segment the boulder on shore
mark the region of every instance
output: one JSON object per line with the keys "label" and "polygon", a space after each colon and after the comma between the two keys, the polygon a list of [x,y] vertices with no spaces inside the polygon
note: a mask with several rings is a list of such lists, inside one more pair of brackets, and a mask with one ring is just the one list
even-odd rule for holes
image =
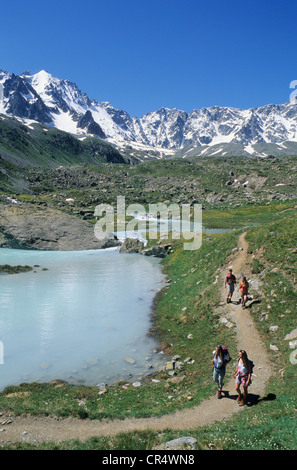
{"label": "boulder on shore", "polygon": [[147,256],[152,256],[162,258],[166,257],[171,247],[171,244],[166,244],[164,245],[155,245],[150,248],[144,249],[141,253]]}
{"label": "boulder on shore", "polygon": [[106,234],[106,237],[100,240],[95,237],[94,228],[89,222],[85,221],[61,211],[43,206],[32,206],[29,204],[21,204],[17,205],[0,205],[0,246],[8,248],[67,251],[97,249],[101,249],[120,245],[120,242],[115,238],[113,234]]}
{"label": "boulder on shore", "polygon": [[130,238],[126,238],[123,243],[119,251],[123,253],[139,253],[142,251],[144,247],[144,243],[141,241],[137,239]]}
{"label": "boulder on shore", "polygon": [[124,241],[119,251],[123,253],[139,253],[146,256],[150,256],[162,258],[166,257],[171,247],[171,244],[157,244],[149,248],[145,248],[144,244],[141,240],[130,238],[124,239]]}

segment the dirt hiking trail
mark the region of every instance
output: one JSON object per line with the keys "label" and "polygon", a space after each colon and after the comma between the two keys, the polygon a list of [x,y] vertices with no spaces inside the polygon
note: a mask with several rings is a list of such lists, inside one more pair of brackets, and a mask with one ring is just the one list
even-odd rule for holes
{"label": "dirt hiking trail", "polygon": [[[215,394],[192,409],[178,411],[173,414],[163,416],[159,418],[154,417],[141,419],[129,418],[122,420],[118,420],[102,422],[94,420],[82,420],[74,418],[59,419],[48,417],[22,416],[15,416],[11,413],[4,411],[0,419],[2,423],[6,420],[12,421],[8,424],[1,424],[0,440],[1,444],[20,441],[33,443],[37,443],[53,441],[57,443],[68,440],[77,439],[83,441],[91,437],[108,435],[113,436],[119,433],[143,430],[152,430],[161,431],[167,429],[188,430],[229,418],[235,413],[242,411],[245,407],[237,406],[234,379],[232,378],[222,389],[229,392],[229,397],[225,396],[219,400]],[[248,244],[245,239],[245,233],[239,237],[238,244],[239,250],[228,259],[229,263],[222,272],[217,285],[221,285],[221,303],[217,310],[220,315],[224,316],[235,325],[238,349],[246,349],[248,357],[254,361],[255,365],[252,383],[248,390],[251,397],[263,397],[271,371],[266,350],[255,327],[247,308],[244,311],[238,303],[239,293],[237,286],[234,294],[232,303],[226,304],[227,291],[224,287],[224,281],[228,268],[232,267],[238,281],[245,270]],[[211,358],[204,358],[211,363]]]}

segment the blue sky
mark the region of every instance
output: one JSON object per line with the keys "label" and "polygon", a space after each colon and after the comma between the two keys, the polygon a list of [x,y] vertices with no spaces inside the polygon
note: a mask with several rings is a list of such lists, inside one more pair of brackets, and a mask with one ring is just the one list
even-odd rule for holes
{"label": "blue sky", "polygon": [[295,0],[247,0],[243,1],[155,0],[90,0],[16,1],[1,5],[0,53],[0,69],[18,74],[28,70],[34,73],[44,69],[56,76],[75,82],[89,97],[102,101],[109,101],[113,106],[125,110],[133,116],[139,116],[162,107],[177,108],[190,112],[195,108],[207,107],[215,105],[248,108],[273,103],[280,104],[288,101],[293,90],[289,88],[291,81],[297,80],[297,30],[296,26],[297,4]]}

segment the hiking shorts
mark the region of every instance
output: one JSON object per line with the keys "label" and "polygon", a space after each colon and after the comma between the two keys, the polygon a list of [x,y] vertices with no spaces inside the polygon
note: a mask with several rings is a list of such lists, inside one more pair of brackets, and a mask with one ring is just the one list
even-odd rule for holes
{"label": "hiking shorts", "polygon": [[223,385],[223,381],[225,374],[225,368],[223,369],[216,369],[214,366],[213,373],[213,378],[214,382],[217,382],[219,387],[221,388]]}
{"label": "hiking shorts", "polygon": [[234,283],[230,283],[232,284],[227,284],[227,286],[228,292],[233,293],[234,291]]}
{"label": "hiking shorts", "polygon": [[248,375],[246,374],[237,374],[236,376],[235,383],[243,386],[246,386],[246,383],[248,379]]}

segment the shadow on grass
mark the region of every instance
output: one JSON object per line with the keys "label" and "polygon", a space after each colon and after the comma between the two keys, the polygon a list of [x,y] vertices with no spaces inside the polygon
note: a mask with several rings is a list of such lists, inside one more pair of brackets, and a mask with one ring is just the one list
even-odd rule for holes
{"label": "shadow on grass", "polygon": [[268,393],[265,397],[261,397],[258,395],[252,394],[248,394],[247,405],[248,406],[253,406],[257,405],[262,402],[268,401],[272,401],[276,400],[276,395],[271,393]]}

